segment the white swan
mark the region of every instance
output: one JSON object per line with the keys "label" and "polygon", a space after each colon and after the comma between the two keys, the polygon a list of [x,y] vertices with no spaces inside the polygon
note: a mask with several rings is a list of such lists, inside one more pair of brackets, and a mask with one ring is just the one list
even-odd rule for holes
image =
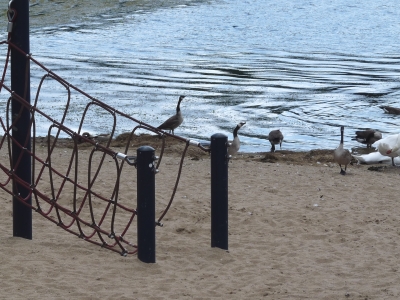
{"label": "white swan", "polygon": [[[357,155],[353,155],[353,156],[359,163],[364,164],[371,164],[386,163],[390,163],[392,162],[392,158],[388,156],[385,156],[379,153],[379,151],[375,151],[368,154]],[[394,160],[395,164],[400,164],[400,157],[395,157]]]}
{"label": "white swan", "polygon": [[395,167],[394,158],[400,156],[400,134],[395,134],[387,137],[378,141],[373,144],[377,146],[378,150],[381,155],[391,157],[393,167],[394,165]]}

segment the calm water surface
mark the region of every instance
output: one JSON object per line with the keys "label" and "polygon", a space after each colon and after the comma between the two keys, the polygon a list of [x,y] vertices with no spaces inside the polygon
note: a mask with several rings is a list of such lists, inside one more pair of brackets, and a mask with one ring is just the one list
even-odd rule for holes
{"label": "calm water surface", "polygon": [[[205,3],[190,3],[154,10],[136,10],[132,5],[122,13],[117,10],[113,13],[94,16],[66,25],[33,28],[31,38],[31,53],[53,71],[91,95],[155,127],[174,112],[179,95],[187,95],[181,107],[186,120],[174,133],[187,137],[208,140],[213,133],[222,132],[232,138],[232,130],[239,121],[248,121],[240,131],[243,152],[269,152],[270,146],[266,139],[270,130],[280,128],[285,137],[282,149],[301,150],[335,148],[339,143],[340,125],[345,125],[345,144],[348,148],[358,146],[356,142],[350,140],[355,130],[373,128],[386,134],[399,132],[400,116],[384,114],[380,105],[400,106],[398,99],[400,92],[400,2],[396,0],[353,1],[335,0],[324,3],[318,0],[253,0],[249,1],[237,0],[223,1],[218,0]],[[49,83],[41,105],[53,116],[61,115],[62,107],[59,101],[59,88]],[[100,111],[92,114],[86,129],[94,133],[101,133],[110,130]],[[76,129],[83,107],[77,99],[67,118],[67,125]],[[32,69],[32,95],[42,73]],[[131,130],[130,125],[119,122],[118,133]],[[38,131],[45,135],[47,123]]]}

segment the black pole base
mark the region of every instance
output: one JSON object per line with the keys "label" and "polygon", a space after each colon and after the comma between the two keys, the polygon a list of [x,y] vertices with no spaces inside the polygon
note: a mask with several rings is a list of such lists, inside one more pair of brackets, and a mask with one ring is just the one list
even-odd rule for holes
{"label": "black pole base", "polygon": [[228,250],[228,161],[227,144],[228,140],[226,135],[217,133],[211,136],[211,247],[217,247],[223,249]]}
{"label": "black pole base", "polygon": [[155,172],[154,157],[155,150],[151,147],[147,146],[143,146],[137,149],[137,219],[138,259],[146,263],[156,263],[155,248]]}

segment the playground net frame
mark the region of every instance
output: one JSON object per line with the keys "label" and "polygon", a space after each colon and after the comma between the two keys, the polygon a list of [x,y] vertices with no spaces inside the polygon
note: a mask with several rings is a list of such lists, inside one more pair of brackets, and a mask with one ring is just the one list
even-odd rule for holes
{"label": "playground net frame", "polygon": [[[4,112],[0,117],[0,126],[3,135],[0,140],[0,151],[8,152],[8,159],[0,161],[0,187],[11,196],[68,232],[77,236],[84,240],[124,255],[137,253],[133,223],[136,213],[134,195],[129,199],[121,199],[120,195],[121,181],[129,179],[131,185],[135,183],[133,179],[135,174],[132,161],[133,156],[131,144],[137,130],[142,130],[158,135],[161,146],[156,169],[160,165],[165,147],[165,138],[171,138],[182,144],[182,153],[179,166],[169,202],[157,220],[158,225],[170,208],[178,185],[186,152],[190,144],[208,153],[208,148],[200,142],[169,134],[139,120],[106,104],[71,84],[44,66],[30,54],[25,52],[9,41],[1,41],[0,46],[5,48],[5,61],[0,84],[0,96],[4,101]],[[27,67],[25,76],[30,76],[30,64],[43,74],[37,84],[36,94],[32,104],[25,101],[24,96],[16,94],[7,84],[11,48],[26,56]],[[50,81],[56,83],[64,95],[61,100],[64,111],[56,116],[48,114],[41,100],[45,84]],[[110,130],[108,136],[100,142],[83,133],[89,115],[99,113],[107,117]],[[127,120],[133,125],[124,142],[124,149],[121,153],[112,149],[111,145],[120,117]],[[79,99],[84,105],[77,130],[72,130],[66,123],[73,95],[79,95]],[[25,109],[29,111],[29,130],[32,134],[22,143],[13,138],[12,131]],[[32,159],[31,182],[27,182],[18,176],[16,170],[23,167],[21,157],[28,154]],[[62,136],[70,141],[70,147],[62,155],[69,157],[67,165],[61,166],[57,158],[60,154],[58,150],[63,141]],[[37,145],[37,126],[39,122],[48,124],[47,136],[41,145]],[[21,108],[18,114],[12,115],[11,108],[13,101],[19,102]],[[98,185],[107,184],[106,193],[99,192]],[[19,157],[13,157],[13,147],[17,147],[20,151]],[[38,146],[44,147],[47,151],[37,151]],[[86,145],[85,151],[81,151],[82,145]]]}

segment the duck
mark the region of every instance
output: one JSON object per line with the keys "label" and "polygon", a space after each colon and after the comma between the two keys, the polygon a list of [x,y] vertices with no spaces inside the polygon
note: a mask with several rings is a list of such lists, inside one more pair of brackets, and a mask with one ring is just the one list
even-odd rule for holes
{"label": "duck", "polygon": [[397,108],[389,106],[381,106],[381,107],[384,111],[386,113],[400,115],[400,108]]}
{"label": "duck", "polygon": [[268,140],[270,141],[271,145],[271,152],[275,152],[275,145],[279,144],[281,149],[282,142],[284,137],[281,131],[278,129],[279,130],[274,130],[270,131],[270,132],[268,136]]}
{"label": "duck", "polygon": [[240,141],[238,135],[238,130],[247,123],[245,122],[242,122],[238,123],[233,132],[233,140],[230,144],[229,142],[228,151],[228,155],[232,156],[236,154],[239,151],[240,147]]}
{"label": "duck", "polygon": [[167,119],[166,121],[156,128],[158,129],[167,130],[174,135],[174,129],[175,129],[181,125],[183,121],[183,118],[180,107],[181,101],[186,97],[184,96],[180,96],[178,102],[176,109],[176,114]]}
{"label": "duck", "polygon": [[396,134],[385,137],[385,138],[378,141],[374,144],[373,145],[373,146],[377,145],[378,151],[381,155],[391,157],[392,162],[392,166],[396,166],[394,160],[396,157],[400,156],[400,134]]}
{"label": "duck", "polygon": [[377,141],[381,139],[382,139],[382,133],[378,131],[374,130],[363,130],[361,131],[357,131],[355,132],[356,136],[351,139],[354,140],[355,140],[359,142],[359,143],[366,144],[367,146],[367,148],[371,148],[371,145],[375,143]]}
{"label": "duck", "polygon": [[[341,170],[340,173],[341,175],[345,175],[347,170],[347,165],[351,162],[352,158],[352,156],[349,150],[345,149],[344,148],[343,136],[344,134],[344,126],[341,126],[341,138],[339,146],[335,149],[333,153],[334,159],[335,162],[339,164]],[[342,165],[344,165],[344,169],[343,171]]]}

